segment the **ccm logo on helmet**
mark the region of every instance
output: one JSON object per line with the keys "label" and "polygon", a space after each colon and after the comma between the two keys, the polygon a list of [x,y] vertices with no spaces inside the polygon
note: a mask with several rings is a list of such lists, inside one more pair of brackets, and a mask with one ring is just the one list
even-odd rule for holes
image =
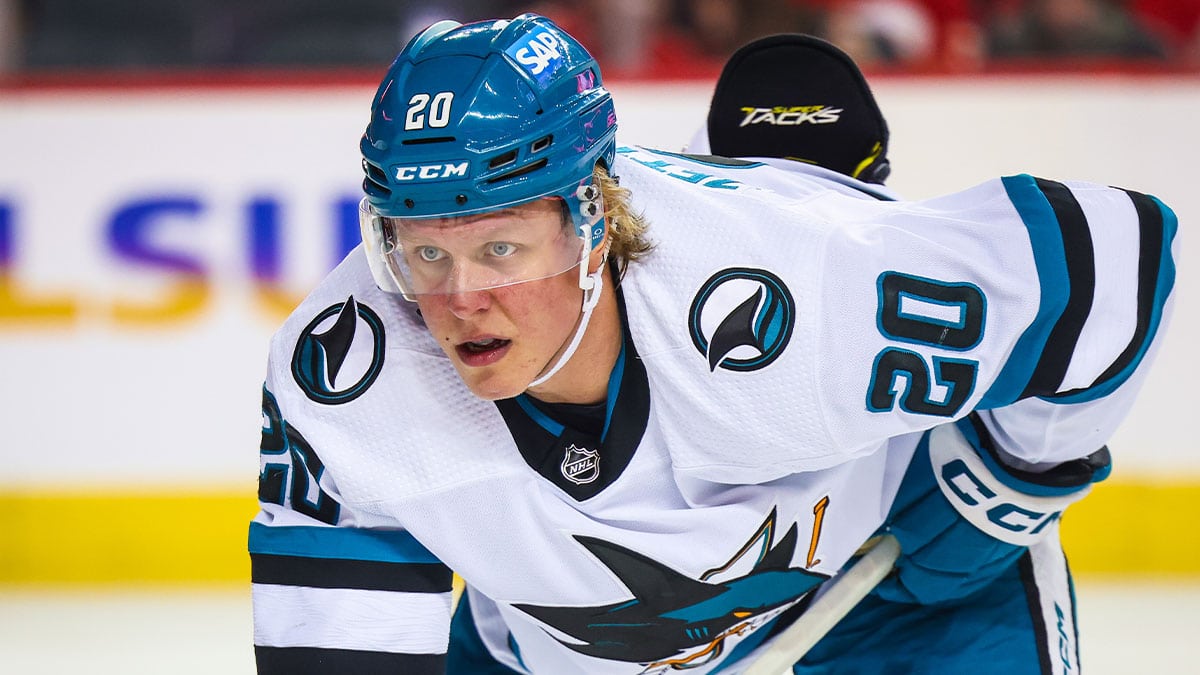
{"label": "ccm logo on helmet", "polygon": [[395,167],[395,181],[435,181],[466,177],[470,162],[462,161],[463,162],[400,166]]}
{"label": "ccm logo on helmet", "polygon": [[517,61],[528,68],[534,76],[541,76],[550,64],[561,59],[562,55],[559,49],[560,43],[557,37],[548,31],[540,31],[531,34],[513,45],[506,51]]}

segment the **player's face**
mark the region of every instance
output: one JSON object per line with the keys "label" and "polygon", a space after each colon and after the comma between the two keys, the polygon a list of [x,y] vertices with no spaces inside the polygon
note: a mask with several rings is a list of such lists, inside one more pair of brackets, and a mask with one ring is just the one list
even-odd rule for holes
{"label": "player's face", "polygon": [[[550,365],[571,336],[580,317],[582,294],[576,267],[544,278],[485,289],[418,295],[416,299],[428,328],[472,392],[487,401],[517,396]],[[541,200],[505,210],[466,218],[425,221],[428,226],[421,236],[427,246],[449,256],[467,257],[484,241],[494,241],[490,233],[516,229],[528,246],[552,248],[567,226],[559,201]],[[473,287],[464,283],[458,288]]]}

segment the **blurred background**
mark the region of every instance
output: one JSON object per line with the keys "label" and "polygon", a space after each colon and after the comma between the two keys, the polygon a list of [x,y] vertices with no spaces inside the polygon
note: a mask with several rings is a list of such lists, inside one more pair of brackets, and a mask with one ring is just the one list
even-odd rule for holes
{"label": "blurred background", "polygon": [[[679,151],[702,124],[724,58],[748,39],[777,32],[810,32],[840,45],[862,64],[891,128],[892,188],[921,199],[1012,172],[1098,181],[1154,194],[1176,209],[1185,246],[1200,207],[1191,160],[1200,148],[1200,0],[575,0],[571,2],[311,0],[0,0],[0,670],[7,672],[252,672],[246,526],[256,509],[260,390],[269,336],[300,298],[357,242],[358,144],[377,80],[409,37],[437,19],[466,21],[536,11],[555,19],[596,54],[615,97],[623,142]],[[1141,399],[1113,442],[1115,473],[1063,519],[1067,552],[1079,581],[1084,660],[1092,673],[1187,671],[1188,642],[1200,626],[1192,605],[1200,596],[1200,447],[1187,424],[1200,363],[1187,346],[1200,332],[1196,277],[1186,251],[1178,274],[1175,317]]]}
{"label": "blurred background", "polygon": [[533,11],[549,16],[586,44],[612,76],[685,77],[711,74],[737,46],[754,37],[777,32],[804,32],[827,38],[852,54],[864,66],[956,72],[986,71],[1015,64],[1060,67],[1065,64],[1094,66],[1099,59],[1190,70],[1200,62],[1200,4],[1195,0],[721,0],[578,0],[517,2],[509,0],[445,0],[438,2],[407,0],[262,0],[253,3],[217,0],[0,0],[0,70],[29,75],[173,70],[376,68],[389,62],[407,38],[431,22],[449,17],[463,22]]}

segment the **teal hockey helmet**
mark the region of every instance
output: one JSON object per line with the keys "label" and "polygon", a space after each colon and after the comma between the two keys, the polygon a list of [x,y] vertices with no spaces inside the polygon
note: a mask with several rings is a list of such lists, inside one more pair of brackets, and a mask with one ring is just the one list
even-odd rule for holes
{"label": "teal hockey helmet", "polygon": [[611,96],[603,86],[598,64],[580,43],[547,18],[533,14],[523,14],[511,20],[495,20],[464,25],[450,21],[437,22],[413,38],[390,66],[373,100],[370,122],[360,142],[364,172],[365,208],[384,218],[424,218],[461,216],[499,209],[546,197],[563,198],[579,234],[593,244],[604,233],[591,176],[597,161],[611,169],[615,148],[616,119]]}

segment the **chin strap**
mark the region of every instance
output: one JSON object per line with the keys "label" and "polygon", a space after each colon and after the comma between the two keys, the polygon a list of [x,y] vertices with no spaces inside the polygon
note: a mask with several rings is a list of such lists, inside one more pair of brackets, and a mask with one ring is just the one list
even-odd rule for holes
{"label": "chin strap", "polygon": [[588,326],[592,313],[600,298],[603,285],[603,273],[606,266],[607,254],[595,272],[582,278],[580,284],[583,289],[583,296],[581,316],[574,334],[565,350],[552,367],[529,384],[529,388],[539,386],[551,378],[567,363],[578,347]]}

